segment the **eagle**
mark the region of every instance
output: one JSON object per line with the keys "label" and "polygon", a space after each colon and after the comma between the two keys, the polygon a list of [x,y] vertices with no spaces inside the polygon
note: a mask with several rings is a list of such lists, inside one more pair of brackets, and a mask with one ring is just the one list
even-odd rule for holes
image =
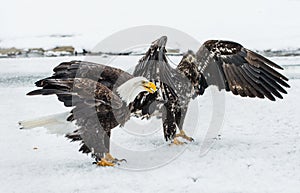
{"label": "eagle", "polygon": [[[30,92],[26,95],[57,95],[58,100],[64,103],[65,107],[72,107],[71,111],[66,118],[67,121],[74,121],[78,128],[65,136],[73,141],[82,141],[79,151],[85,153],[91,153],[96,161],[97,165],[104,166],[113,166],[119,162],[124,161],[124,159],[119,160],[110,154],[110,142],[111,130],[118,126],[123,126],[130,118],[131,113],[135,111],[133,104],[136,96],[140,94],[147,95],[157,91],[156,86],[144,77],[138,76],[134,76],[120,69],[105,65],[81,61],[73,61],[69,62],[63,62],[53,69],[54,73],[51,77],[45,78],[36,82],[35,85],[42,88]],[[54,116],[28,121],[23,121],[18,124],[22,125],[21,129],[28,129],[39,126],[43,126],[61,117]]]}
{"label": "eagle", "polygon": [[175,144],[184,144],[178,138],[183,138],[189,141],[193,141],[192,137],[187,136],[183,129],[183,125],[188,108],[189,102],[199,96],[203,95],[206,89],[210,86],[216,86],[219,91],[224,90],[242,97],[261,98],[266,98],[274,102],[277,98],[282,99],[282,93],[287,94],[286,88],[291,87],[287,84],[288,78],[274,69],[284,70],[283,68],[259,54],[250,50],[235,42],[222,40],[209,40],[204,43],[195,54],[191,49],[185,53],[176,68],[171,67],[166,56],[167,51],[166,49],[167,37],[163,36],[153,42],[147,52],[139,61],[133,73],[134,76],[142,76],[154,83],[159,88],[158,92],[144,96],[138,96],[136,100],[135,104],[140,104],[139,108],[142,111],[136,111],[135,114],[140,117],[147,118],[158,116],[162,118],[164,135],[166,141],[170,140]]}
{"label": "eagle", "polygon": [[[208,86],[216,86],[219,91],[224,90],[243,97],[260,98],[266,98],[273,101],[277,98],[283,99],[282,94],[287,94],[286,88],[290,87],[287,83],[288,79],[275,69],[283,70],[283,68],[261,55],[250,50],[235,42],[220,40],[207,40],[196,53],[190,50],[185,53],[176,68],[172,68],[168,61],[166,45],[167,37],[163,36],[153,42],[150,47],[135,67],[133,75],[114,67],[83,61],[63,62],[53,69],[54,74],[50,77],[37,81],[36,86],[41,88],[28,93],[28,95],[56,95],[59,101],[63,102],[66,107],[72,107],[71,112],[67,114],[66,121],[75,122],[78,128],[65,136],[73,141],[82,141],[80,152],[89,153],[95,158],[97,164],[101,166],[113,166],[124,160],[113,157],[110,153],[109,148],[111,129],[123,125],[133,116],[140,118],[148,118],[156,117],[162,119],[163,131],[165,140],[177,145],[185,144],[179,138],[190,141],[194,140],[184,132],[183,125],[190,101],[204,94]],[[55,116],[36,120],[20,122],[21,128],[25,129],[44,125],[59,118]]]}

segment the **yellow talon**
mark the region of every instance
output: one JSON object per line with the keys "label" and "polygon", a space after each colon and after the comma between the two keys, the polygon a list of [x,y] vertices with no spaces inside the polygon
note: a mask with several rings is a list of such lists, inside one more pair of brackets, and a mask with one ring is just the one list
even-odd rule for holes
{"label": "yellow talon", "polygon": [[182,138],[187,140],[191,142],[192,141],[193,141],[195,140],[191,137],[187,136],[183,130],[180,130],[180,133],[175,135],[175,137],[182,137]]}
{"label": "yellow talon", "polygon": [[101,161],[97,162],[97,165],[100,166],[110,166],[111,167],[115,165],[115,164],[109,161],[104,158],[102,158]]}
{"label": "yellow talon", "polygon": [[114,161],[115,159],[110,153],[106,153],[105,159],[109,161]]}
{"label": "yellow talon", "polygon": [[182,142],[176,138],[175,137],[172,143],[172,144],[177,145],[182,145],[186,143]]}
{"label": "yellow talon", "polygon": [[105,157],[100,160],[100,161],[96,163],[99,166],[115,166],[115,164],[119,165],[121,161],[122,162],[124,161],[127,162],[125,159],[121,159],[121,160],[114,158],[110,153],[106,153]]}

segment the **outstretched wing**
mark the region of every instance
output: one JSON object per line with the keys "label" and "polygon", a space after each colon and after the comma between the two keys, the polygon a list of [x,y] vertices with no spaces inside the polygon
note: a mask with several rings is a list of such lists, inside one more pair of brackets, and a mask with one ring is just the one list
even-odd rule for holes
{"label": "outstretched wing", "polygon": [[[137,65],[133,74],[135,76],[144,76],[152,82],[154,82],[159,89],[157,93],[146,95],[148,96],[140,96],[135,100],[134,104],[136,109],[142,109],[142,113],[137,115],[138,116],[148,117],[152,115],[157,115],[162,118],[165,138],[166,140],[173,139],[176,133],[176,121],[181,119],[177,117],[183,115],[181,112],[181,106],[186,106],[189,100],[186,99],[187,95],[190,95],[192,89],[192,85],[188,78],[183,75],[178,69],[174,69],[170,66],[166,57],[166,51],[165,47],[167,40],[167,36],[162,36],[162,37],[153,42],[149,49],[146,53],[144,57],[140,59],[138,65]],[[160,112],[158,114],[154,113],[156,111]],[[182,105],[183,102],[186,105]]]}
{"label": "outstretched wing", "polygon": [[168,100],[168,99],[177,97],[177,91],[181,90],[183,80],[185,77],[175,69],[170,66],[166,57],[166,51],[165,47],[167,40],[167,36],[162,36],[162,37],[153,42],[149,49],[146,53],[145,56],[140,59],[139,62],[135,68],[133,75],[136,76],[143,76],[151,81],[156,83],[156,84],[160,89],[160,93],[164,100]]}
{"label": "outstretched wing", "polygon": [[[173,100],[179,98],[178,93],[182,88],[185,77],[175,69],[170,66],[166,57],[166,51],[165,47],[167,40],[167,36],[162,36],[162,37],[153,42],[149,49],[146,53],[145,56],[140,59],[134,71],[133,76],[142,76],[146,78],[152,82],[154,82],[159,89],[159,93],[163,101]],[[154,97],[148,94],[147,102],[150,99],[159,97]],[[157,95],[157,93],[154,94]]]}
{"label": "outstretched wing", "polygon": [[[54,73],[52,76],[38,81],[34,84],[38,87],[43,87],[43,89],[49,89],[45,82],[50,79],[52,80],[54,79],[61,80],[69,78],[70,79],[76,78],[80,78],[89,79],[100,83],[105,86],[109,89],[112,90],[116,88],[125,82],[133,77],[132,75],[120,69],[101,64],[83,61],[73,61],[69,62],[63,62],[53,69]],[[71,98],[66,98],[62,95],[57,94],[58,99],[63,102],[66,107],[71,106],[72,101]]]}
{"label": "outstretched wing", "polygon": [[275,96],[279,98],[283,98],[281,93],[287,93],[283,87],[290,87],[286,82],[289,79],[275,70],[276,69],[284,69],[266,58],[252,51],[245,48],[241,45],[235,42],[218,40],[209,40],[202,45],[196,54],[197,60],[200,66],[200,72],[203,74],[208,85],[216,85],[220,90],[223,89],[230,91],[234,94],[244,97],[257,97],[262,98],[266,97],[274,102]]}
{"label": "outstretched wing", "polygon": [[[104,65],[86,62],[74,61],[63,63],[55,68],[53,76],[37,81],[36,85],[43,88],[28,93],[28,95],[47,95],[56,94],[59,100],[63,102],[66,107],[73,107],[70,117],[68,117],[69,122],[74,120],[79,129],[73,133],[67,136],[73,140],[82,140],[83,144],[80,150],[85,153],[92,152],[95,157],[99,160],[109,149],[109,144],[110,130],[120,124],[125,114],[131,115],[127,109],[125,103],[113,92],[113,88],[121,84],[133,76],[119,69],[109,67]],[[114,109],[120,110],[123,113],[114,113]]]}

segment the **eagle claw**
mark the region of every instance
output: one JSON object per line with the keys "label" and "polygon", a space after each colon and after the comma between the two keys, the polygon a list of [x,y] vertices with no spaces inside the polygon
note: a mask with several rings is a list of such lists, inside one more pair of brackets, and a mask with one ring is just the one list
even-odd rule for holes
{"label": "eagle claw", "polygon": [[118,159],[113,157],[110,153],[106,153],[105,157],[104,158],[100,158],[102,159],[98,162],[95,162],[95,164],[97,164],[99,166],[114,166],[117,165],[115,164],[120,165],[120,162],[124,162],[123,161],[127,163],[127,160],[125,159]]}
{"label": "eagle claw", "polygon": [[181,145],[188,144],[186,142],[182,142],[175,137],[170,145],[174,144],[175,145]]}
{"label": "eagle claw", "polygon": [[114,158],[115,159],[111,162],[119,165],[120,165],[120,162],[124,162],[127,163],[127,160],[125,159],[119,159],[121,160]]}
{"label": "eagle claw", "polygon": [[182,138],[187,140],[191,142],[192,142],[195,140],[191,137],[187,136],[183,130],[180,130],[180,133],[175,135],[175,137],[182,137]]}
{"label": "eagle claw", "polygon": [[106,166],[111,166],[109,167],[115,166],[115,163],[109,161],[104,158],[103,158],[98,162],[96,162],[96,163],[97,166],[101,166],[105,167]]}

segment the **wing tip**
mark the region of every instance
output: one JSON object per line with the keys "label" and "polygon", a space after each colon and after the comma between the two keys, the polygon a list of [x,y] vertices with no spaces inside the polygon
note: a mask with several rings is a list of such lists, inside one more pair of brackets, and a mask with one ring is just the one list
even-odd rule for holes
{"label": "wing tip", "polygon": [[39,90],[34,90],[27,93],[26,95],[29,96],[38,95],[42,93],[41,90],[42,89],[37,89]]}

